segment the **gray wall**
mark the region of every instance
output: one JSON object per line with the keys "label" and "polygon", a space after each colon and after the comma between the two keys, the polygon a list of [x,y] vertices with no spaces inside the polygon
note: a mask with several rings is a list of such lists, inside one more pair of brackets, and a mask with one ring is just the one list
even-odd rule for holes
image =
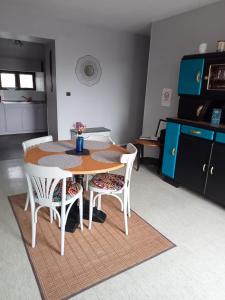
{"label": "gray wall", "polygon": [[[41,64],[44,60],[44,45],[36,43],[24,42],[21,47],[15,45],[14,40],[10,39],[4,39],[0,38],[0,70],[13,71],[37,72],[41,72]],[[12,90],[1,90],[0,93],[1,99],[7,101],[26,101],[22,96],[28,97],[32,97],[32,101],[45,101],[46,97],[45,92],[37,91],[28,91],[24,90],[20,91],[16,90]]]}
{"label": "gray wall", "polygon": [[46,44],[45,49],[45,67],[46,85],[47,107],[47,117],[48,133],[54,137],[54,139],[58,139],[58,132],[57,111],[57,105],[56,86],[56,76],[55,63],[52,64],[52,74],[50,74],[50,50],[52,54],[52,60],[54,63],[55,59],[55,44],[53,41]]}
{"label": "gray wall", "polygon": [[[33,36],[43,38],[55,39],[56,68],[56,79],[57,85],[56,90],[57,102],[58,136],[61,139],[66,139],[70,137],[69,131],[73,123],[80,120],[86,123],[88,127],[95,126],[104,126],[109,127],[112,131],[112,136],[117,142],[124,143],[136,137],[141,133],[144,102],[148,52],[148,38],[142,37],[128,33],[99,29],[77,24],[73,22],[66,22],[43,17],[40,15],[36,15],[35,11],[24,11],[23,7],[4,3],[1,7],[0,14],[0,27],[3,32],[9,32],[16,35]],[[75,75],[75,67],[77,59],[89,53],[99,59],[103,71],[101,80],[98,85],[90,88],[80,84]],[[65,95],[67,91],[71,92],[71,98]],[[56,118],[53,111],[51,118]]]}
{"label": "gray wall", "polygon": [[[0,56],[0,68],[1,70],[14,71],[28,71],[26,72],[33,71],[40,72],[41,70],[41,64],[40,60],[29,59],[21,58],[16,58],[6,57]],[[1,42],[0,44],[0,49],[1,47]]]}
{"label": "gray wall", "polygon": [[[177,86],[179,70],[179,64],[182,56],[186,54],[197,53],[199,44],[205,41],[208,45],[208,52],[214,52],[216,49],[216,44],[217,40],[225,39],[225,20],[224,16],[225,10],[225,0],[212,5],[187,13],[158,22],[152,24],[150,51],[149,58],[148,75],[146,91],[144,116],[143,127],[143,135],[153,135],[155,131],[159,118],[174,117],[177,113],[178,105]],[[172,105],[169,108],[161,106],[161,94],[164,87],[173,89]]]}
{"label": "gray wall", "polygon": [[15,70],[22,71],[32,71],[41,72],[41,63],[44,59],[44,45],[42,44],[27,42],[23,42],[23,45],[21,47],[15,44],[13,39],[6,39],[0,38],[0,69],[3,69],[15,71]]}

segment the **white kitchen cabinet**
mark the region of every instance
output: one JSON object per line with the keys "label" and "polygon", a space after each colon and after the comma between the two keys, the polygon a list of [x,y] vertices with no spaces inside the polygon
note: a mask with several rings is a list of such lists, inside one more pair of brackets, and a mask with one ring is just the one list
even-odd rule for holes
{"label": "white kitchen cabinet", "polygon": [[38,122],[37,118],[36,109],[36,105],[28,104],[22,104],[22,131],[35,131],[37,128],[37,122]]}
{"label": "white kitchen cabinet", "polygon": [[39,130],[47,130],[47,111],[46,104],[38,104],[34,106],[38,106],[36,108],[36,121],[37,119],[36,128]]}
{"label": "white kitchen cabinet", "polygon": [[5,129],[6,129],[6,133],[14,133],[21,132],[22,130],[22,105],[20,104],[14,104],[9,103],[11,104],[6,104],[4,105],[5,115],[5,120],[6,124]]}
{"label": "white kitchen cabinet", "polygon": [[5,131],[1,132],[1,134],[8,134],[25,133],[43,131],[47,130],[46,109],[46,104],[40,103],[36,104],[32,103],[8,103],[4,104],[5,120]]}
{"label": "white kitchen cabinet", "polygon": [[[85,138],[87,138],[91,136],[95,136],[98,135],[110,137],[111,130],[103,127],[95,127],[91,128],[86,128],[83,134],[81,135]],[[74,139],[76,136],[76,130],[74,129],[72,129],[70,130],[71,134],[71,139]]]}
{"label": "white kitchen cabinet", "polygon": [[4,106],[1,102],[0,105],[0,134],[4,133],[5,131],[5,124],[6,126],[5,117]]}
{"label": "white kitchen cabinet", "polygon": [[35,73],[36,87],[36,91],[39,91],[44,92],[45,90],[44,77],[44,73],[42,72],[37,72]]}

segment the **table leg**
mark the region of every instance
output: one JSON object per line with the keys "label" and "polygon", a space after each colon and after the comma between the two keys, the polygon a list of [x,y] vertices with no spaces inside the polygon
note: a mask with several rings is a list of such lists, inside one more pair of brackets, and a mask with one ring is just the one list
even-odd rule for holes
{"label": "table leg", "polygon": [[[67,232],[73,232],[78,228],[80,223],[78,202],[76,201],[71,208],[68,216],[66,225],[65,230]],[[93,210],[93,222],[97,222],[102,223],[104,222],[106,218],[106,214],[102,211],[95,208]],[[89,200],[87,196],[88,195],[83,195],[83,219],[89,220]],[[84,175],[75,175],[73,179],[74,179],[74,181],[82,185],[83,189],[84,187],[84,183],[83,181]]]}
{"label": "table leg", "polygon": [[136,147],[138,151],[137,153],[136,162],[136,171],[138,171],[140,167],[141,159],[143,156],[143,152],[142,145],[138,144],[135,144]]}
{"label": "table leg", "polygon": [[144,145],[140,145],[140,160],[143,159],[144,155]]}
{"label": "table leg", "polygon": [[76,175],[74,176],[75,182],[79,183],[84,189],[84,182],[83,178],[84,180],[84,175]]}
{"label": "table leg", "polygon": [[[66,232],[73,232],[79,227],[80,221],[79,214],[79,210],[78,201],[76,201],[72,206],[68,215],[66,224],[65,229]],[[84,187],[84,185],[83,181],[84,175],[74,175],[73,177],[73,181],[77,183],[81,184],[82,187]]]}

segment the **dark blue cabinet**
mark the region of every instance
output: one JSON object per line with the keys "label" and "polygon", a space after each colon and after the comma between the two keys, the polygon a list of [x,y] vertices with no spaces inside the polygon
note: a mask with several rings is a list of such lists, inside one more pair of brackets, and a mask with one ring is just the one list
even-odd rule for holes
{"label": "dark blue cabinet", "polygon": [[213,149],[211,157],[209,164],[209,169],[208,176],[205,193],[206,196],[216,202],[225,206],[225,190],[224,186],[225,178],[225,154],[224,156],[225,150],[225,144],[223,143],[216,143],[213,145]]}
{"label": "dark blue cabinet", "polygon": [[181,61],[180,68],[179,78],[178,89],[178,94],[181,95],[200,95],[201,91],[202,82],[204,66],[204,58],[199,58],[201,59],[184,59]]}
{"label": "dark blue cabinet", "polygon": [[205,184],[206,180],[209,163],[208,164],[209,160],[212,146],[212,141],[208,140],[204,138],[182,133],[182,128],[181,133],[179,140],[179,149],[177,157],[176,166],[175,178],[177,183],[199,193],[204,193]]}
{"label": "dark blue cabinet", "polygon": [[225,173],[225,132],[216,132],[214,127],[202,128],[200,123],[195,124],[191,123],[180,124],[172,121],[172,120],[167,122],[162,166],[162,173],[164,176],[164,180],[174,184],[176,186],[182,185],[206,196],[216,202],[225,206],[225,195],[224,191]]}
{"label": "dark blue cabinet", "polygon": [[180,132],[180,124],[169,122],[167,122],[166,131],[163,160],[162,169],[162,174],[168,177],[173,178],[174,178],[176,163],[177,152],[178,148],[178,144]]}

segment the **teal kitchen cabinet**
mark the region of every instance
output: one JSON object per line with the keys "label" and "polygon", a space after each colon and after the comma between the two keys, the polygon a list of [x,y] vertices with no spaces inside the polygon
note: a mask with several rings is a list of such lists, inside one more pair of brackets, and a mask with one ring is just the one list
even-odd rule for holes
{"label": "teal kitchen cabinet", "polygon": [[180,64],[180,69],[178,87],[178,94],[181,95],[200,95],[201,93],[202,80],[203,76],[204,64],[204,58],[200,58],[198,59],[183,59]]}
{"label": "teal kitchen cabinet", "polygon": [[163,159],[162,168],[162,174],[173,179],[174,179],[175,170],[176,166],[176,159],[177,155],[179,138],[181,125],[176,123],[168,122],[167,121],[164,149]]}

